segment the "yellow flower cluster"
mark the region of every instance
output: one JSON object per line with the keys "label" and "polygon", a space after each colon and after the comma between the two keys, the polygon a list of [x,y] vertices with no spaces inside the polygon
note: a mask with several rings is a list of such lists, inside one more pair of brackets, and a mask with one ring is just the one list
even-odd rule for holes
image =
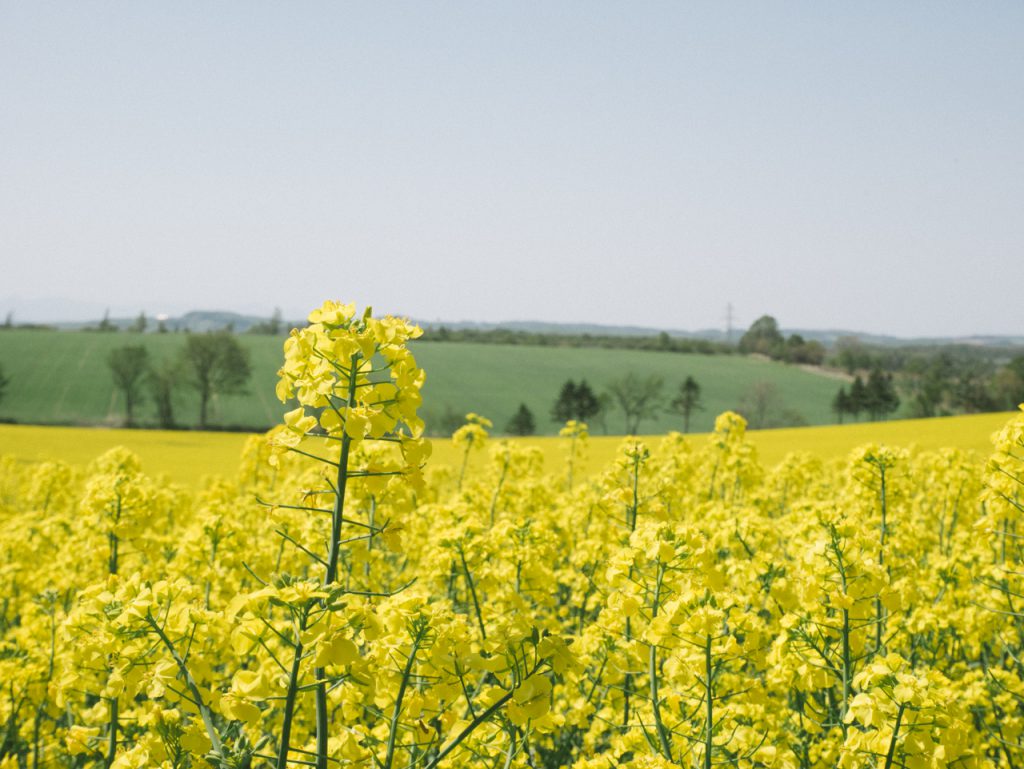
{"label": "yellow flower cluster", "polygon": [[420,391],[425,377],[407,346],[407,342],[420,336],[423,331],[404,320],[389,316],[382,319],[372,318],[370,308],[357,318],[354,305],[329,301],[310,314],[306,328],[294,330],[284,345],[285,362],[280,371],[276,393],[283,403],[295,398],[299,406],[285,414],[283,428],[275,431],[273,445],[282,450],[296,447],[310,434],[357,444],[367,438],[399,440],[408,465],[415,466],[427,457],[421,436],[424,422],[416,413],[422,401]]}
{"label": "yellow flower cluster", "polygon": [[[514,441],[494,441],[475,469],[421,468],[429,454],[416,413],[423,376],[405,344],[419,333],[404,321],[357,316],[354,307],[327,302],[288,342],[278,395],[299,402],[269,439],[249,442],[236,477],[213,480],[195,494],[146,475],[132,454],[114,449],[83,471],[54,461],[32,465],[0,458],[0,769],[31,767],[269,767],[631,769],[733,766],[745,769],[1011,767],[1024,764],[1024,412],[999,433],[988,464],[958,451],[919,452],[867,445],[836,464],[793,454],[775,468],[762,468],[737,414],[723,414],[706,443],[671,434],[656,446],[629,439],[607,470],[588,478],[566,476],[586,442],[585,425],[566,426],[566,467],[544,468],[539,452]],[[466,448],[485,445],[488,421],[472,414],[456,438]]]}

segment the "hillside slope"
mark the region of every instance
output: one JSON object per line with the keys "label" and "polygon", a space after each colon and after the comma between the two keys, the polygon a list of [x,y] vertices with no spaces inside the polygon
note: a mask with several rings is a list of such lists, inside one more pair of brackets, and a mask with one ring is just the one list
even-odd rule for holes
{"label": "hillside slope", "polygon": [[[756,382],[771,382],[780,399],[780,407],[796,412],[809,424],[831,423],[830,403],[839,385],[833,379],[784,364],[738,356],[689,355],[643,351],[433,342],[413,345],[417,360],[427,373],[423,413],[428,421],[438,425],[445,414],[475,411],[491,418],[500,432],[522,401],[534,412],[539,434],[550,434],[558,430],[548,414],[564,380],[585,378],[597,392],[627,372],[664,377],[667,394],[676,389],[686,376],[693,376],[702,387],[704,408],[693,416],[691,426],[694,431],[710,430],[715,414],[739,406],[747,390]],[[184,335],[9,330],[0,334],[0,362],[12,383],[0,405],[0,418],[25,423],[51,424],[114,425],[120,423],[123,405],[113,387],[106,360],[111,349],[128,344],[145,344],[153,361],[172,358],[184,343]],[[275,373],[282,359],[282,338],[240,335],[237,339],[250,352],[254,374],[247,395],[220,398],[212,405],[212,424],[264,428],[278,422],[283,406],[274,398]],[[181,387],[175,404],[178,423],[189,427],[197,422],[198,403],[194,394]],[[656,433],[682,428],[681,417],[664,412],[659,418],[642,422],[641,432]],[[625,420],[617,407],[592,428],[594,433],[622,433]],[[137,417],[143,425],[156,421],[151,403],[143,403]]]}

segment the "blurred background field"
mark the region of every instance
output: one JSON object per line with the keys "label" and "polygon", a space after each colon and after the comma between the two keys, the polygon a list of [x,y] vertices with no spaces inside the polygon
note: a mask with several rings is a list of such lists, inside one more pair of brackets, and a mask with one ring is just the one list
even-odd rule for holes
{"label": "blurred background field", "polygon": [[[642,377],[658,376],[664,380],[666,393],[674,392],[687,376],[695,377],[702,389],[702,409],[693,413],[691,425],[696,430],[710,430],[716,414],[738,408],[748,389],[756,383],[770,384],[780,407],[808,425],[833,423],[832,400],[842,383],[832,376],[753,356],[670,353],[657,351],[434,341],[413,344],[417,362],[427,372],[422,413],[430,429],[472,411],[488,416],[500,431],[523,402],[535,416],[537,434],[555,434],[562,424],[549,416],[564,381],[584,379],[598,392],[627,371]],[[112,381],[107,359],[111,351],[126,344],[144,345],[153,363],[172,360],[185,342],[186,334],[122,334],[14,329],[0,333],[0,358],[11,382],[0,404],[0,417],[20,423],[113,426],[121,424],[124,406]],[[282,337],[240,334],[234,337],[249,353],[253,372],[244,394],[214,398],[210,425],[265,429],[277,423],[283,408],[273,395],[284,342]],[[194,426],[199,408],[196,393],[185,386],[175,392],[175,416],[180,426]],[[640,425],[643,432],[659,433],[682,428],[682,418],[665,410]],[[625,428],[621,413],[615,408],[598,424],[591,423],[593,433],[621,434]],[[154,407],[148,400],[138,408],[139,424],[156,426]]]}
{"label": "blurred background field", "polygon": [[[165,474],[173,480],[195,486],[208,475],[232,475],[237,471],[240,455],[249,434],[239,433],[0,425],[0,455],[11,455],[26,462],[55,458],[74,465],[84,465],[112,446],[122,445],[139,454],[145,471],[152,475]],[[991,450],[990,435],[1012,417],[1012,412],[951,417],[753,431],[749,434],[763,464],[771,467],[791,452],[806,451],[825,459],[839,457],[867,442],[932,450],[944,447],[961,448],[984,456]],[[544,454],[546,471],[560,472],[565,459],[569,439],[543,436],[508,439],[539,447]],[[622,436],[595,436],[590,438],[583,472],[597,472],[613,458]],[[434,438],[431,465],[459,465],[462,455],[447,438]],[[709,439],[706,433],[688,435],[688,439],[699,444]],[[652,435],[643,437],[654,448],[663,436]],[[487,451],[473,453],[471,462],[481,462]]]}

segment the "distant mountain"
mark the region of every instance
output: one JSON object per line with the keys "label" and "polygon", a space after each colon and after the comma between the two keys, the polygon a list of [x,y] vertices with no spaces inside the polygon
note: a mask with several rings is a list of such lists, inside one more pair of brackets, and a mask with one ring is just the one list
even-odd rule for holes
{"label": "distant mountain", "polygon": [[[702,339],[719,342],[726,341],[726,332],[721,329],[704,329],[692,331],[627,325],[610,325],[587,323],[561,323],[537,321],[510,321],[497,323],[470,321],[413,320],[428,331],[441,329],[487,331],[501,329],[530,333],[558,335],[625,336],[656,336],[662,333],[678,338]],[[987,347],[1024,347],[1024,335],[978,335],[959,337],[901,337],[835,329],[780,329],[784,335],[798,334],[809,340],[816,340],[830,348],[842,337],[855,337],[866,345],[891,347],[904,346],[934,346],[954,344]],[[269,321],[268,317],[224,311],[191,311],[179,316],[163,318],[163,322],[168,331],[183,331],[202,332],[229,328],[243,334],[254,326]],[[64,330],[77,330],[98,325],[98,319],[90,322],[66,322],[49,324]],[[135,317],[110,318],[111,323],[122,329],[130,328],[135,321]],[[305,320],[282,320],[282,329],[304,325]],[[157,329],[157,318],[148,317],[150,332]],[[732,340],[736,342],[745,330],[737,329],[732,332]]]}
{"label": "distant mountain", "polygon": [[[171,318],[164,322],[171,330],[181,329],[196,332],[214,331],[228,329],[242,333],[247,331],[256,324],[267,322],[270,318],[224,311],[191,311],[177,318]],[[297,321],[287,326],[282,319],[282,329],[302,324]]]}
{"label": "distant mountain", "polygon": [[[177,317],[147,316],[147,332],[155,332],[161,321],[168,331],[182,331],[201,332],[229,329],[239,333],[248,332],[254,325],[268,322],[269,317],[242,314],[228,311],[191,311]],[[63,322],[48,324],[61,330],[79,330],[96,327],[100,322],[99,318],[94,321]],[[137,316],[110,318],[108,322],[123,330],[132,327],[136,321]],[[303,325],[298,321],[282,321],[282,329]]]}

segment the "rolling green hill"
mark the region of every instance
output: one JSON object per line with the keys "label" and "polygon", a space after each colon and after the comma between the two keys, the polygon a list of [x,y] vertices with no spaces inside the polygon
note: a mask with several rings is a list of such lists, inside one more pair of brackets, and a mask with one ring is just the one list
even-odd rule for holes
{"label": "rolling green hill", "polygon": [[[418,362],[427,372],[423,413],[429,424],[440,425],[445,414],[474,411],[492,418],[499,433],[522,401],[535,413],[539,434],[549,434],[558,430],[548,414],[564,380],[585,378],[596,391],[630,371],[642,376],[657,375],[664,377],[668,394],[689,374],[702,386],[704,409],[694,415],[690,427],[696,431],[709,430],[716,414],[739,406],[746,392],[755,382],[773,383],[783,408],[799,414],[809,425],[833,422],[829,404],[840,384],[833,379],[784,364],[740,356],[718,356],[607,349],[516,346],[421,341],[413,346]],[[42,424],[119,424],[123,406],[114,390],[105,360],[111,349],[128,344],[146,344],[152,360],[171,358],[184,343],[184,335],[11,330],[0,333],[0,363],[11,382],[0,406],[0,419]],[[275,373],[282,360],[281,337],[239,335],[238,339],[250,352],[254,372],[248,395],[222,397],[213,404],[211,424],[262,429],[278,422],[283,408],[274,395]],[[176,418],[182,426],[197,423],[198,400],[182,387],[176,396]],[[682,427],[681,417],[666,413],[640,424],[643,433],[657,433]],[[602,423],[592,424],[592,432],[622,433],[625,418],[615,407]],[[137,419],[142,425],[155,423],[154,407],[148,401],[138,410]]]}

